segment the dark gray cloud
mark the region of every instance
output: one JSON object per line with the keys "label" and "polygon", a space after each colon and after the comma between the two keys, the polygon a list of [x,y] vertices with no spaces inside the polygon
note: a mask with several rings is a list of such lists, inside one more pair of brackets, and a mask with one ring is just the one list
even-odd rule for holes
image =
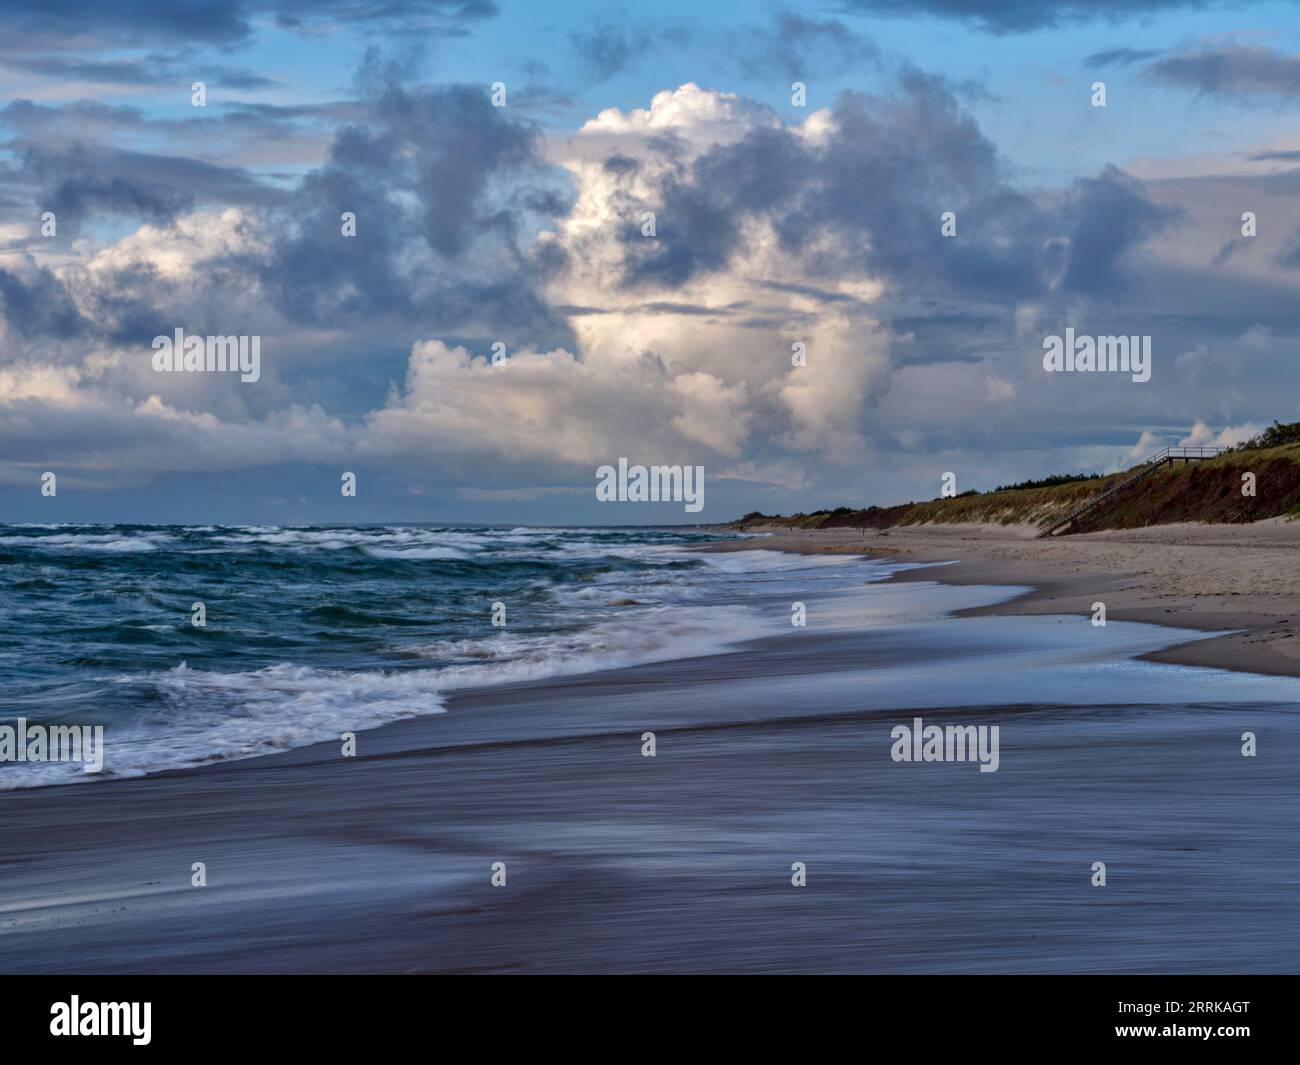
{"label": "dark gray cloud", "polygon": [[1300,150],[1290,150],[1288,151],[1267,151],[1253,154],[1247,157],[1249,161],[1269,161],[1292,162],[1300,162]]}
{"label": "dark gray cloud", "polygon": [[1155,57],[1161,54],[1159,50],[1136,49],[1125,47],[1121,47],[1092,54],[1085,58],[1085,63],[1096,66],[1119,65],[1132,65]]}
{"label": "dark gray cloud", "polygon": [[1241,237],[1233,237],[1224,243],[1211,259],[1211,266],[1221,267],[1227,264],[1237,253],[1245,250],[1249,245],[1249,238]]}
{"label": "dark gray cloud", "polygon": [[736,301],[721,307],[707,306],[671,301],[653,301],[639,306],[638,310],[654,314],[684,315],[706,317],[714,317],[742,310],[748,306],[747,301]]}
{"label": "dark gray cloud", "polygon": [[556,78],[548,64],[534,60],[520,60],[514,66],[523,76],[523,83],[511,85],[509,92],[509,106],[530,115],[551,114],[562,114],[569,118],[578,104],[577,98],[571,93],[562,80]]}
{"label": "dark gray cloud", "polygon": [[1114,167],[1107,167],[1100,175],[1076,183],[1070,203],[1070,212],[1075,220],[1070,242],[1070,258],[1064,280],[1066,290],[1092,295],[1114,295],[1122,289],[1126,280],[1123,267],[1125,257],[1138,245],[1176,220],[1177,211],[1153,203],[1140,182]]}
{"label": "dark gray cloud", "polygon": [[494,0],[322,0],[242,0],[249,10],[274,15],[279,24],[288,28],[296,28],[331,21],[399,27],[407,32],[414,27],[433,30],[445,35],[463,35],[474,23],[497,16],[499,10]]}
{"label": "dark gray cloud", "polygon": [[[218,104],[177,117],[156,117],[137,107],[82,99],[56,105],[18,99],[0,109],[0,127],[17,135],[5,146],[11,154],[32,147],[40,158],[76,150],[97,163],[96,155],[112,154],[111,144],[166,144],[168,155],[132,161],[120,155],[112,163],[114,173],[125,168],[139,171],[142,180],[152,183],[178,181],[195,202],[216,202],[227,198],[236,205],[269,202],[277,195],[273,187],[297,182],[301,170],[288,175],[269,170],[279,160],[288,168],[314,156],[323,155],[340,123],[364,121],[370,110],[363,101],[338,101],[321,104],[283,107],[255,104]],[[0,194],[25,190],[29,198],[35,194],[33,173],[18,170],[0,171]],[[258,159],[262,164],[258,176],[227,165],[230,159]],[[168,161],[189,157],[204,173]]]}
{"label": "dark gray cloud", "polygon": [[[571,343],[567,325],[540,295],[540,286],[566,263],[559,244],[532,247],[531,233],[569,209],[567,183],[560,172],[541,160],[539,128],[512,109],[493,108],[483,87],[448,86],[410,91],[393,86],[366,100],[292,109],[250,104],[199,120],[209,129],[249,126],[260,136],[308,123],[351,116],[334,134],[325,163],[288,188],[274,186],[244,170],[185,157],[126,150],[79,138],[79,132],[156,132],[169,121],[149,118],[136,109],[83,101],[59,107],[19,100],[0,111],[0,122],[17,131],[5,187],[29,196],[25,217],[49,209],[59,216],[59,242],[75,236],[89,221],[124,217],[165,226],[194,207],[247,207],[248,232],[216,261],[194,264],[207,283],[226,294],[256,292],[265,310],[305,325],[341,328],[394,319],[419,330],[449,331],[465,323],[491,323],[503,339]],[[66,334],[72,322],[116,343],[156,336],[159,320],[172,321],[187,298],[186,322],[207,312],[144,260],[101,266],[93,279],[71,280],[88,323],[61,311],[74,305],[53,275],[5,275],[5,310],[22,336]],[[357,215],[357,236],[344,238],[340,232],[345,211]]]}
{"label": "dark gray cloud", "polygon": [[[630,19],[625,15],[594,20],[589,28],[568,33],[570,65],[584,83],[597,84],[636,68],[653,57],[676,56],[686,49],[698,47],[713,38],[711,32],[701,26],[658,19]],[[732,35],[728,35],[724,47],[710,53],[711,57],[723,54],[730,56],[737,46]]]}
{"label": "dark gray cloud", "polygon": [[240,68],[180,58],[168,55],[151,55],[136,59],[100,60],[53,54],[10,56],[2,61],[4,66],[47,77],[103,84],[146,86],[172,85],[187,86],[195,77],[214,86],[245,90],[253,90],[274,87],[277,82]]}
{"label": "dark gray cloud", "polygon": [[[382,314],[444,326],[485,317],[510,328],[526,322],[548,322],[551,335],[559,327],[535,288],[560,264],[526,256],[517,240],[524,217],[562,214],[568,207],[557,186],[548,186],[546,168],[538,157],[538,130],[492,106],[483,89],[458,86],[415,91],[392,88],[371,104],[369,120],[344,127],[335,137],[326,164],[309,174],[280,210],[274,211],[274,247],[268,260],[260,265],[264,285],[287,315],[302,322],[336,324]],[[342,239],[339,220],[345,211],[357,215],[357,236]]]}
{"label": "dark gray cloud", "polygon": [[820,303],[831,303],[852,301],[853,297],[831,290],[802,284],[770,281],[760,282],[761,287],[777,292],[792,293],[812,297]]}
{"label": "dark gray cloud", "polygon": [[42,210],[55,210],[62,225],[72,230],[93,215],[102,213],[127,214],[155,222],[169,222],[177,213],[200,203],[226,205],[266,205],[281,199],[284,193],[265,185],[240,168],[223,167],[190,158],[152,154],[86,144],[54,148],[31,142],[18,144],[26,177],[38,186],[37,201]]}
{"label": "dark gray cloud", "polygon": [[155,42],[184,42],[223,45],[237,44],[249,38],[257,19],[272,18],[281,26],[296,29],[329,22],[397,27],[423,27],[454,34],[498,12],[493,0],[115,0],[106,4],[93,0],[43,0],[38,6],[23,0],[0,0],[0,40],[8,51],[61,51],[91,47],[135,47]]}
{"label": "dark gray cloud", "polygon": [[766,22],[753,24],[740,32],[712,30],[698,26],[660,23],[631,23],[626,19],[597,21],[590,30],[571,33],[568,38],[580,72],[589,81],[598,83],[632,69],[652,55],[691,47],[708,55],[711,64],[721,63],[745,77],[779,77],[794,79],[839,75],[848,70],[876,63],[880,53],[874,42],[837,19],[812,17],[787,9],[777,9]]}
{"label": "dark gray cloud", "polygon": [[1289,97],[1300,94],[1300,55],[1282,53],[1258,46],[1230,44],[1167,56],[1147,66],[1143,73],[1160,83],[1222,97]]}
{"label": "dark gray cloud", "polygon": [[739,43],[737,54],[742,72],[748,76],[759,77],[776,73],[791,79],[838,75],[846,70],[874,64],[880,53],[874,42],[851,29],[839,20],[811,18],[788,10],[778,11],[769,25],[753,28]]}
{"label": "dark gray cloud", "polygon": [[1000,34],[1015,34],[1092,21],[1108,21],[1115,22],[1167,13],[1237,5],[1230,0],[1081,0],[843,0],[843,8],[860,14],[897,17],[914,17],[921,15],[972,23],[987,31]]}
{"label": "dark gray cloud", "polygon": [[1300,227],[1296,227],[1289,236],[1278,258],[1279,264],[1288,269],[1300,269]]}
{"label": "dark gray cloud", "polygon": [[105,129],[139,128],[150,122],[140,108],[126,105],[110,105],[98,101],[82,99],[59,105],[40,104],[26,99],[17,99],[0,108],[0,124],[24,134],[49,136],[52,130],[74,130],[80,128],[97,127]]}
{"label": "dark gray cloud", "polygon": [[[624,231],[628,286],[650,283],[683,286],[699,274],[725,269],[742,247],[750,221],[769,221],[785,250],[814,275],[833,279],[848,271],[883,277],[897,288],[962,299],[1003,303],[1040,296],[1060,285],[1067,293],[1109,295],[1124,287],[1123,263],[1134,247],[1174,220],[1174,214],[1151,203],[1139,182],[1112,168],[1078,185],[1059,202],[1041,203],[1008,183],[1000,157],[942,79],[907,70],[896,97],[844,94],[833,109],[837,133],[823,144],[810,143],[785,126],[764,126],[672,169],[650,204],[627,204],[627,218],[638,219],[643,208],[656,212],[656,238],[646,239],[635,222]],[[941,236],[941,214],[950,211],[957,215],[957,236]]]}
{"label": "dark gray cloud", "polygon": [[368,106],[362,101],[344,100],[308,105],[275,105],[262,103],[210,101],[211,106],[180,119],[155,117],[136,106],[82,99],[54,105],[19,98],[0,108],[0,124],[27,136],[44,140],[73,137],[90,132],[106,136],[122,133],[148,133],[179,139],[189,136],[202,140],[211,137],[216,127],[222,126],[281,136],[310,127],[335,129],[340,123],[363,120],[368,113]]}
{"label": "dark gray cloud", "polygon": [[589,31],[570,33],[569,38],[573,51],[587,77],[594,82],[603,81],[622,72],[630,67],[637,55],[635,45],[626,22],[601,21],[595,24]]}
{"label": "dark gray cloud", "polygon": [[7,326],[26,339],[46,339],[63,340],[79,336],[89,331],[88,324],[78,311],[64,284],[47,268],[34,268],[21,274],[0,267],[0,312]]}
{"label": "dark gray cloud", "polygon": [[[533,343],[569,341],[564,308],[548,307],[541,286],[568,265],[559,243],[535,246],[528,235],[568,212],[567,185],[539,156],[539,129],[510,109],[493,108],[482,87],[448,86],[410,90],[392,86],[364,101],[290,108],[248,104],[205,122],[275,124],[353,116],[335,135],[326,161],[290,190],[273,187],[238,168],[75,142],[55,147],[19,140],[24,179],[39,189],[38,206],[57,211],[71,233],[87,217],[118,213],[163,223],[195,205],[236,204],[257,210],[258,249],[211,267],[230,273],[231,289],[253,286],[288,320],[315,327],[344,328],[362,321],[394,320],[431,332],[491,322],[506,335],[527,335]],[[824,141],[806,139],[786,125],[757,123],[739,140],[688,158],[681,142],[662,137],[657,149],[679,160],[648,205],[628,203],[629,220],[645,206],[658,212],[658,239],[646,241],[635,224],[625,233],[627,287],[651,282],[684,289],[696,276],[729,267],[754,219],[769,221],[782,245],[829,294],[845,271],[881,277],[895,293],[922,292],[953,305],[1006,304],[1055,292],[1114,296],[1126,283],[1124,264],[1131,250],[1173,219],[1149,202],[1140,183],[1111,168],[1048,204],[1009,183],[1002,160],[944,79],[906,69],[894,96],[843,95],[833,109],[838,133]],[[138,265],[114,280],[94,316],[112,336],[152,335],[155,278]],[[83,121],[126,125],[147,121],[136,109],[83,101],[58,109],[19,101],[0,112],[0,119],[28,136],[58,110]],[[610,154],[604,169],[630,185],[640,163],[626,155]],[[941,237],[940,214],[957,213],[958,237]],[[357,215],[357,236],[344,238],[339,231],[344,212]]]}
{"label": "dark gray cloud", "polygon": [[24,40],[33,49],[104,45],[136,46],[149,41],[200,41],[212,43],[233,43],[250,35],[249,9],[237,0],[126,0],[112,3],[97,3],[92,0],[47,0],[39,6],[19,0],[0,0],[0,23],[5,43]]}

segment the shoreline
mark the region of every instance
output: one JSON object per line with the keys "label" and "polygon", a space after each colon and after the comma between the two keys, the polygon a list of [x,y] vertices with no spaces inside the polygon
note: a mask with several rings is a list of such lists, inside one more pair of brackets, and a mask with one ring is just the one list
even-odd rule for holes
{"label": "shoreline", "polygon": [[1029,590],[1007,601],[955,612],[955,616],[1030,615],[1090,615],[1096,602],[1105,603],[1107,620],[1139,622],[1223,634],[1140,656],[1140,660],[1277,676],[1300,676],[1300,522],[1272,519],[1248,525],[1170,525],[1036,540],[1036,526],[965,525],[896,527],[885,530],[842,528],[808,530],[766,526],[745,530],[769,535],[742,540],[717,541],[699,549],[716,552],[762,549],[804,554],[852,554],[916,563],[918,567],[892,575],[890,581],[936,581],[947,584],[1028,586]]}

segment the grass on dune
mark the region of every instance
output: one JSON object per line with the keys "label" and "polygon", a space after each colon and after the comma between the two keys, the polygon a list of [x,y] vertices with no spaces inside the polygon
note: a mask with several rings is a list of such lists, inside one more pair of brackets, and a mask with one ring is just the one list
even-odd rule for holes
{"label": "grass on dune", "polygon": [[[1275,423],[1263,434],[1215,458],[1164,467],[1103,503],[1069,527],[1072,533],[1106,528],[1131,528],[1179,521],[1242,522],[1283,515],[1300,518],[1300,423]],[[1101,476],[1063,475],[986,492],[970,491],[957,496],[885,507],[839,508],[783,517],[752,513],[732,524],[736,527],[837,528],[885,528],[926,524],[1045,524],[1104,492],[1132,471]],[[1243,473],[1255,474],[1255,495],[1243,494]]]}

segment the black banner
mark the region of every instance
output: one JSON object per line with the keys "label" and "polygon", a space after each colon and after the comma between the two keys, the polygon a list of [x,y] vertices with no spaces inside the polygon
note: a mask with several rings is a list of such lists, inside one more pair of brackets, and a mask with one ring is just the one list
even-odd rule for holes
{"label": "black banner", "polygon": [[834,998],[789,983],[749,982],[739,997],[702,997],[699,989],[680,990],[662,981],[619,990],[603,979],[598,993],[585,986],[560,1010],[550,994],[460,985],[435,977],[55,977],[1,979],[5,1049],[58,1050],[62,1044],[93,1052],[109,1043],[132,1053],[269,1049],[347,1053],[427,1040],[429,1045],[482,1037],[485,1051],[517,1034],[540,1049],[560,1037],[571,1045],[605,1041],[620,1026],[653,1044],[659,1028],[666,1048],[680,1045],[689,1031],[723,1042],[789,1037],[792,1049],[812,1050],[829,1038],[851,1037],[865,1052],[877,1047],[932,1049],[1067,1050],[1132,1046],[1138,1053],[1203,1046],[1215,1054],[1288,1051],[1296,1026],[1289,985],[1273,977],[864,977],[840,988]]}

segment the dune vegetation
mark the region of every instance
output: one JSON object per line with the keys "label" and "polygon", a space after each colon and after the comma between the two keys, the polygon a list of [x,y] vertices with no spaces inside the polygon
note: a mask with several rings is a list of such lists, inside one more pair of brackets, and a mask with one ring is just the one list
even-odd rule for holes
{"label": "dune vegetation", "polygon": [[[1300,517],[1300,423],[1276,423],[1263,433],[1215,458],[1169,464],[1110,497],[1069,525],[1070,533],[1184,522],[1239,523],[1280,516]],[[983,492],[969,491],[956,496],[890,506],[846,507],[789,516],[774,516],[753,512],[730,524],[735,528],[780,527],[808,529],[846,527],[879,529],[922,524],[988,523],[1047,525],[1101,494],[1139,468],[1141,463],[1132,469],[1107,475],[1058,475]],[[1254,474],[1253,494],[1247,475]]]}

